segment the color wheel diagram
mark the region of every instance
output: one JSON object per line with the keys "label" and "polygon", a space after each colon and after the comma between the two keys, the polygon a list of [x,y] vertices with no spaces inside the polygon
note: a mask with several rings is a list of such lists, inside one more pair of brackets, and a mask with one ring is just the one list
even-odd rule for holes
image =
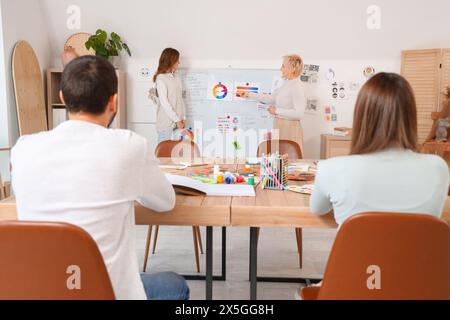
{"label": "color wheel diagram", "polygon": [[225,101],[231,101],[232,99],[233,85],[229,83],[223,82],[212,82],[214,83],[209,83],[208,88],[208,100]]}

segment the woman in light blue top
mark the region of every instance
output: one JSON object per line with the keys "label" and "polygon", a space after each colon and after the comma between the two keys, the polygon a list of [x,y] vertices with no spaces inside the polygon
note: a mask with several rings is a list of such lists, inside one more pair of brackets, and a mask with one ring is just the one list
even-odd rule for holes
{"label": "woman in light blue top", "polygon": [[417,153],[417,116],[416,105],[412,89],[407,81],[399,75],[390,73],[380,73],[371,78],[360,91],[355,107],[351,155],[329,159],[319,163],[315,187],[310,203],[312,212],[319,215],[326,214],[333,209],[336,222],[340,225],[349,217],[358,213],[369,212],[393,212],[427,214],[441,217],[447,196],[449,185],[449,170],[445,161],[438,156]]}

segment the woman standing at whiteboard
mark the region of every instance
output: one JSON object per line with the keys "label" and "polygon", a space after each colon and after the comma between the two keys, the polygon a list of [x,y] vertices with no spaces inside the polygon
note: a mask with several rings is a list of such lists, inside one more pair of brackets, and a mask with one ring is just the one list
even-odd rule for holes
{"label": "woman standing at whiteboard", "polygon": [[158,143],[168,140],[173,140],[176,129],[181,130],[185,128],[185,107],[182,96],[182,85],[180,77],[176,72],[180,63],[180,54],[176,49],[170,48],[165,48],[162,53],[159,61],[159,65],[156,73],[153,78],[153,80],[156,84],[160,104],[159,102],[157,113],[156,127],[158,134]]}
{"label": "woman standing at whiteboard", "polygon": [[303,70],[303,62],[300,56],[296,55],[289,55],[284,57],[281,69],[282,77],[286,80],[282,87],[274,91],[272,95],[266,94],[244,93],[240,97],[254,99],[264,103],[269,104],[268,111],[275,117],[273,127],[274,130],[278,130],[279,134],[279,139],[286,140],[291,140],[297,142],[300,146],[303,153],[303,130],[301,124],[301,120],[306,106],[306,102],[303,85],[300,79],[300,76]]}

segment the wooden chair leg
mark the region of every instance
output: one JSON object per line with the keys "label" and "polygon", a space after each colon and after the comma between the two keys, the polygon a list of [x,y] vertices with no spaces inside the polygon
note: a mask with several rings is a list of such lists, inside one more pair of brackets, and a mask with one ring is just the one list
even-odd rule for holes
{"label": "wooden chair leg", "polygon": [[158,237],[159,229],[159,225],[156,225],[155,228],[155,233],[154,237],[153,244],[152,254],[155,254],[156,246]]}
{"label": "wooden chair leg", "polygon": [[197,237],[198,243],[200,250],[200,254],[204,254],[202,242],[200,227],[199,226],[195,226],[196,231],[197,233]]}
{"label": "wooden chair leg", "polygon": [[295,230],[296,234],[297,246],[298,250],[299,262],[299,268],[302,268],[302,253],[303,249],[302,238],[302,229],[300,228],[296,228]]}
{"label": "wooden chair leg", "polygon": [[150,244],[152,232],[153,225],[149,225],[147,237],[145,250],[144,263],[143,268],[143,272],[146,272],[147,264],[149,253]]}
{"label": "wooden chair leg", "polygon": [[200,273],[200,268],[199,251],[198,240],[196,228],[194,225],[192,228],[193,235],[194,247],[196,262],[197,272]]}

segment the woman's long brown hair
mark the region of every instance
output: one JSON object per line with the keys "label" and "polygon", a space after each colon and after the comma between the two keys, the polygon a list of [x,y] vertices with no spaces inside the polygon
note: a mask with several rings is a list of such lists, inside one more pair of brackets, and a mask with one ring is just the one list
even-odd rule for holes
{"label": "woman's long brown hair", "polygon": [[178,62],[180,57],[180,52],[175,49],[171,48],[167,48],[165,49],[164,49],[160,57],[158,69],[153,78],[153,81],[156,82],[156,79],[159,74],[164,74],[170,71],[174,65]]}
{"label": "woman's long brown hair", "polygon": [[416,151],[418,135],[417,130],[417,115],[416,104],[412,88],[406,79],[397,74],[391,73],[379,73],[372,77],[362,88],[358,96],[354,112],[353,129],[351,148],[351,154],[364,154],[376,152],[390,147],[408,149]]}

